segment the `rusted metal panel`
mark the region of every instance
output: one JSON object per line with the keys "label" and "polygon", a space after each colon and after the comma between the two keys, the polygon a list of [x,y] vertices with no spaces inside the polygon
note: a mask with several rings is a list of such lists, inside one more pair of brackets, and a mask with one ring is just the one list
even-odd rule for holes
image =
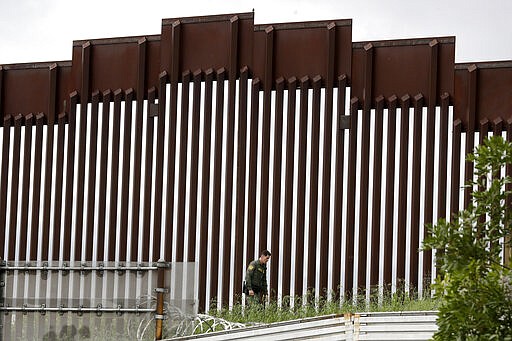
{"label": "rusted metal panel", "polygon": [[[440,97],[444,92],[453,93],[453,76],[455,45],[455,39],[451,36],[441,38],[430,38],[353,43],[352,70],[352,88],[351,96],[361,99],[361,105],[364,105],[365,77],[365,67],[366,63],[365,48],[370,42],[374,51],[373,60],[373,74],[371,86],[371,92],[376,96],[382,95],[387,98],[393,95],[400,97],[407,94],[413,96],[420,93],[424,96],[426,102],[430,101],[430,96],[435,95],[435,104],[440,105]],[[438,44],[437,79],[438,86],[435,94],[431,94],[431,44]],[[375,98],[373,96],[371,106],[375,108]]]}
{"label": "rusted metal panel", "polygon": [[[224,67],[229,77],[232,55],[231,57],[232,35],[231,27],[233,21],[238,22],[239,37],[238,42],[237,65],[252,65],[252,57],[253,13],[242,13],[240,14],[214,15],[214,16],[167,19],[162,20],[161,51],[161,71],[166,71],[171,74],[175,72],[181,75],[185,70],[206,70],[210,68],[217,70]],[[177,26],[181,26],[179,51],[176,50],[176,37],[173,33]],[[178,59],[177,65],[173,67],[173,59]]]}
{"label": "rusted metal panel", "polygon": [[[32,63],[3,65],[1,73],[2,75],[2,84],[1,88],[2,96],[0,112],[5,115],[14,114],[21,114],[25,116],[33,112],[33,114],[42,112],[47,113],[51,104],[57,105],[57,107],[64,108],[66,99],[69,97],[70,89],[68,85],[71,68],[71,62],[66,61],[64,62]],[[48,81],[50,77],[56,77],[56,83],[53,88],[48,86]],[[58,69],[58,75],[52,76],[51,74],[54,69]],[[56,118],[52,117],[52,122]],[[52,93],[56,90],[56,94]]]}
{"label": "rusted metal panel", "polygon": [[[84,75],[84,71],[82,67],[83,59],[82,51],[86,45],[90,50],[90,69],[87,73],[90,79],[87,89],[87,98],[89,102],[93,91],[98,91],[102,92],[111,89],[121,89],[126,90],[131,88],[143,91],[146,99],[147,97],[147,89],[158,86],[158,82],[160,55],[160,35],[151,35],[147,36],[140,36],[117,38],[82,40],[73,42],[71,81],[72,88],[77,89],[81,87],[81,81]],[[147,53],[146,60],[146,76],[143,81],[144,85],[143,90],[139,84],[139,56],[140,52],[139,50],[141,41],[145,41]]]}
{"label": "rusted metal panel", "polygon": [[[294,76],[298,79],[308,76],[311,80],[316,76],[321,76],[325,85],[325,81],[330,71],[329,66],[329,48],[333,48],[335,57],[334,68],[334,75],[346,74],[350,80],[351,72],[351,50],[352,20],[339,20],[310,22],[254,25],[253,62],[253,76],[263,80],[266,72],[265,61],[265,54],[266,36],[268,31],[273,31],[274,38],[273,47],[273,67],[271,77],[272,82],[281,77],[287,79]],[[334,47],[329,45],[331,31],[334,30]],[[332,75],[329,79],[334,82]]]}
{"label": "rusted metal panel", "polygon": [[499,117],[504,117],[509,118],[512,114],[512,98],[511,94],[512,84],[512,61],[505,61],[501,62],[485,62],[462,64],[455,64],[454,119],[460,119],[463,124],[463,131],[478,131],[478,122],[484,118],[493,121]]}
{"label": "rusted metal panel", "polygon": [[18,65],[4,65],[3,87],[4,94],[3,107],[4,114],[16,114],[21,113],[25,115],[32,113],[44,111],[48,108],[48,94],[43,91],[37,91],[40,89],[47,89],[48,69],[49,65],[43,64],[22,64]]}

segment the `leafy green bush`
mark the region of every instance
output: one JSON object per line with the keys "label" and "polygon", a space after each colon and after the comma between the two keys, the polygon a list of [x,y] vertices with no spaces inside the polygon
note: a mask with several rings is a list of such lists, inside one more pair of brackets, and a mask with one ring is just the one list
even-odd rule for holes
{"label": "leafy green bush", "polygon": [[430,236],[424,241],[423,249],[438,249],[436,257],[439,273],[434,285],[435,297],[440,298],[439,317],[437,321],[439,329],[434,336],[434,340],[512,340],[512,271],[505,264],[510,264],[510,260],[502,261],[503,248],[510,247],[510,238],[512,230],[512,210],[510,206],[511,193],[507,185],[512,183],[512,179],[501,172],[507,164],[512,164],[512,144],[506,141],[500,136],[493,136],[477,147],[474,153],[469,155],[467,159],[475,164],[475,180],[467,185],[474,189],[471,202],[467,209],[460,212],[449,221],[441,220],[435,225],[429,226]]}

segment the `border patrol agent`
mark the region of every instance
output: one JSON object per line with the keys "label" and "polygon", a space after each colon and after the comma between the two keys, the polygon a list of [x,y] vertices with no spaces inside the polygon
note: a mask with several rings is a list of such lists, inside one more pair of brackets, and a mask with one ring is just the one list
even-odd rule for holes
{"label": "border patrol agent", "polygon": [[259,259],[252,261],[249,265],[246,272],[244,293],[247,295],[249,305],[250,304],[258,303],[262,304],[264,300],[264,297],[268,295],[267,278],[266,273],[267,267],[266,265],[270,258],[271,254],[269,250],[265,250],[261,252]]}

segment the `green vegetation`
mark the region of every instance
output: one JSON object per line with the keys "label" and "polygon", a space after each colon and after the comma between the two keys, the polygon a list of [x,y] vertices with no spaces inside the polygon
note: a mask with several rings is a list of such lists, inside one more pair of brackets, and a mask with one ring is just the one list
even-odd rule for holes
{"label": "green vegetation", "polygon": [[[512,179],[503,175],[504,166],[512,164],[512,144],[506,141],[500,136],[494,136],[475,149],[475,153],[468,156],[469,161],[474,162],[476,180],[467,185],[477,190],[472,193],[472,201],[468,208],[460,212],[449,221],[442,220],[437,224],[430,227],[431,237],[425,240],[423,249],[438,249],[437,257],[439,274],[433,287],[436,293],[435,297],[440,300],[438,324],[439,330],[434,336],[434,340],[512,340],[512,270],[503,264],[502,255],[504,249],[510,248],[510,238],[512,231],[511,193],[509,189]],[[510,264],[510,258],[503,263]]]}
{"label": "green vegetation", "polygon": [[428,297],[421,299],[410,298],[414,295],[394,294],[387,294],[378,302],[377,298],[371,299],[368,305],[364,298],[359,300],[355,303],[352,301],[328,301],[322,298],[315,302],[314,298],[312,299],[296,297],[294,307],[290,307],[290,297],[284,297],[282,307],[273,301],[264,308],[262,305],[249,306],[243,306],[239,303],[234,305],[231,310],[227,309],[217,310],[214,307],[210,312],[211,315],[233,322],[246,323],[271,323],[297,319],[324,315],[363,312],[396,311],[426,311],[437,310],[438,306],[438,300]]}

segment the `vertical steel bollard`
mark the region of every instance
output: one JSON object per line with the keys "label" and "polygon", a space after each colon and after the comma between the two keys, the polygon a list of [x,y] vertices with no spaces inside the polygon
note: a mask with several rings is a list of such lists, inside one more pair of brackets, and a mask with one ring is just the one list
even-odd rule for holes
{"label": "vertical steel bollard", "polygon": [[165,286],[165,272],[170,266],[170,264],[161,259],[157,262],[158,273],[157,274],[157,287],[155,290],[157,301],[155,316],[156,327],[155,328],[155,340],[162,340],[163,322],[166,318],[164,307],[164,297],[169,291]]}
{"label": "vertical steel bollard", "polygon": [[6,261],[0,258],[0,307],[2,310],[0,313],[0,341],[3,341],[3,324],[5,313],[4,315],[3,309],[5,305],[4,297],[5,293],[6,277],[6,273],[5,269],[6,265]]}

